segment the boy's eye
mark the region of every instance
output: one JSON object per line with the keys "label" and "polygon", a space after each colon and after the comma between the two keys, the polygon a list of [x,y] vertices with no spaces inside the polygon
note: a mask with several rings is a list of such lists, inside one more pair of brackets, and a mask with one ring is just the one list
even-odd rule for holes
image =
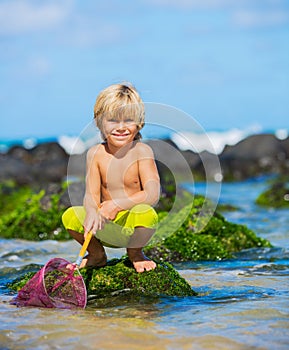
{"label": "boy's eye", "polygon": [[[130,118],[127,118],[123,120],[123,124],[124,123],[128,124],[135,123],[134,119]],[[107,120],[108,122],[113,123],[119,123],[122,121],[120,120],[115,118],[111,118]]]}
{"label": "boy's eye", "polygon": [[125,119],[124,117],[124,122],[127,123],[136,123],[136,119],[132,117],[126,117]]}

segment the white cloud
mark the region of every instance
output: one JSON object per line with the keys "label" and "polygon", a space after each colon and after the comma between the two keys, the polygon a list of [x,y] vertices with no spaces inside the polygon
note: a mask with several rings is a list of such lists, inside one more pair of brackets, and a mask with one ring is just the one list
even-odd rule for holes
{"label": "white cloud", "polygon": [[51,73],[53,69],[52,62],[46,57],[37,53],[33,53],[27,57],[22,59],[20,64],[14,65],[11,69],[10,67],[6,69],[6,72],[9,77],[10,81],[24,83],[28,83],[28,82],[33,84],[47,78]]}
{"label": "white cloud", "polygon": [[289,13],[284,11],[250,11],[243,10],[236,12],[233,16],[233,22],[239,26],[247,28],[258,27],[269,27],[281,25],[289,23]]}
{"label": "white cloud", "polygon": [[227,7],[231,7],[240,6],[240,4],[246,3],[249,1],[247,0],[240,0],[236,1],[228,0],[146,0],[146,3],[149,3],[156,6],[171,7],[182,9],[215,9]]}
{"label": "white cloud", "polygon": [[224,9],[229,10],[244,10],[257,9],[271,11],[280,11],[280,12],[284,9],[288,9],[288,4],[287,0],[144,0],[143,3],[151,5],[156,7],[165,8],[174,8],[178,10],[220,10]]}
{"label": "white cloud", "polygon": [[89,16],[84,17],[79,15],[73,17],[73,26],[70,27],[69,30],[64,30],[59,37],[60,41],[69,45],[76,47],[94,47],[96,46],[117,43],[122,40],[125,36],[123,27],[118,23],[110,21],[105,21],[101,19]]}
{"label": "white cloud", "polygon": [[[0,1],[0,36],[20,35],[22,36],[45,31],[53,35],[48,38],[53,38],[53,42],[58,45],[65,45],[82,48],[117,43],[122,40],[127,40],[127,36],[123,26],[113,20],[109,20],[98,8],[98,3],[93,1],[89,1],[88,9],[84,4],[76,3],[75,0],[10,0]],[[46,70],[46,64],[40,63],[39,70]]]}
{"label": "white cloud", "polygon": [[53,27],[63,22],[68,16],[70,12],[72,1],[68,0],[62,1],[47,1],[43,2],[39,1],[23,0],[12,0],[8,1],[0,2],[0,35],[14,35]]}

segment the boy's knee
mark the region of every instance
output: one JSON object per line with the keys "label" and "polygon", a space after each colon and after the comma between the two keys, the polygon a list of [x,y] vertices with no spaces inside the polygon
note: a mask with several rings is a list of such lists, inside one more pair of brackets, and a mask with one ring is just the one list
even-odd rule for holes
{"label": "boy's knee", "polygon": [[66,229],[68,226],[68,224],[73,216],[75,215],[74,212],[73,207],[68,207],[70,208],[66,209],[62,216],[62,222]]}
{"label": "boy's knee", "polygon": [[155,212],[155,211],[150,205],[146,204],[138,204],[136,205],[130,209],[130,212],[136,214],[143,214],[151,212]]}
{"label": "boy's knee", "polygon": [[153,207],[147,204],[139,204],[130,209],[130,213],[136,217],[140,218],[135,220],[138,222],[143,222],[143,226],[148,227],[152,227],[156,225],[158,221],[158,216],[156,212]]}
{"label": "boy's knee", "polygon": [[82,221],[84,220],[85,212],[83,207],[79,207],[75,206],[74,207],[70,207],[67,209],[65,211],[62,216],[62,220],[63,224],[66,229],[70,229],[78,231],[81,227],[82,225]]}

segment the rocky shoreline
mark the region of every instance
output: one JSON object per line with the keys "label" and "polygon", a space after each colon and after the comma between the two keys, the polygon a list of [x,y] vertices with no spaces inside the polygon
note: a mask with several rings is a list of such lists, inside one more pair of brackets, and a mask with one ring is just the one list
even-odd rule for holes
{"label": "rocky shoreline", "polygon": [[[245,226],[228,222],[219,212],[215,212],[202,196],[194,196],[183,190],[182,208],[177,208],[175,214],[168,215],[173,204],[176,192],[176,180],[172,175],[184,175],[189,167],[195,179],[215,180],[221,169],[223,180],[239,180],[264,175],[278,175],[287,174],[289,163],[289,140],[278,141],[273,135],[257,135],[247,138],[236,145],[225,148],[219,158],[209,153],[197,154],[190,151],[180,151],[170,140],[162,141],[152,140],[148,142],[154,150],[162,179],[163,191],[157,210],[161,224],[155,235],[156,240],[145,248],[145,253],[158,262],[160,269],[151,272],[155,277],[159,272],[162,281],[164,273],[168,279],[163,289],[152,290],[148,288],[147,293],[155,295],[162,294],[172,285],[170,276],[167,272],[168,267],[162,266],[163,261],[172,263],[176,262],[206,260],[220,260],[230,258],[243,249],[272,247],[270,242],[260,238],[252,231]],[[39,240],[49,239],[66,240],[70,237],[62,226],[60,218],[63,211],[71,205],[81,204],[84,190],[85,154],[69,156],[58,143],[51,142],[39,145],[30,150],[17,146],[13,147],[5,154],[0,155],[0,190],[2,200],[0,204],[0,237]],[[139,285],[142,291],[146,289],[147,280],[135,280],[134,268],[128,267],[132,277],[125,286],[114,283],[117,287],[110,292],[114,293],[120,289],[129,289],[135,293]],[[176,289],[171,290],[169,295],[196,295],[182,279]],[[67,177],[75,177],[79,180],[68,185],[64,184]],[[106,271],[105,268],[93,271],[96,276]],[[113,276],[116,267],[108,268],[109,276]],[[101,290],[94,282],[89,282],[92,289]],[[180,277],[174,275],[173,280]],[[181,221],[183,210],[185,214]]]}
{"label": "rocky shoreline", "polygon": [[[235,145],[225,147],[223,151],[218,157],[208,152],[195,153],[189,150],[182,151],[170,140],[150,140],[146,141],[153,149],[157,160],[160,172],[165,172],[168,168],[181,174],[189,167],[192,171],[195,180],[211,180],[238,181],[265,175],[287,175],[289,168],[289,138],[281,140],[272,134],[259,134],[247,137]],[[74,155],[69,156],[63,148],[57,142],[50,142],[37,145],[31,149],[27,149],[21,146],[13,146],[5,153],[0,154],[0,182],[12,180],[19,185],[31,185],[63,181],[67,175],[80,178],[84,176],[86,154]]]}

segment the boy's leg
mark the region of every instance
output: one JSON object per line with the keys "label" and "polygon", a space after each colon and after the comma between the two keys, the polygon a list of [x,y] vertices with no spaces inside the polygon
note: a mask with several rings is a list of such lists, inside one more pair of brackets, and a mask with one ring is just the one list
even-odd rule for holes
{"label": "boy's leg", "polygon": [[[95,237],[93,235],[87,249],[88,253],[89,253],[87,257],[83,259],[81,265],[79,266],[80,268],[85,267],[98,267],[105,266],[107,261],[107,259],[105,251],[103,246],[99,240]],[[84,235],[81,233],[69,229],[67,230],[74,239],[82,245],[84,242]]]}
{"label": "boy's leg", "polygon": [[134,266],[135,270],[139,272],[149,271],[155,269],[156,263],[144,255],[142,249],[147,243],[154,233],[156,231],[153,229],[142,227],[136,227],[134,232],[129,241],[127,249],[127,253],[130,260]]}

